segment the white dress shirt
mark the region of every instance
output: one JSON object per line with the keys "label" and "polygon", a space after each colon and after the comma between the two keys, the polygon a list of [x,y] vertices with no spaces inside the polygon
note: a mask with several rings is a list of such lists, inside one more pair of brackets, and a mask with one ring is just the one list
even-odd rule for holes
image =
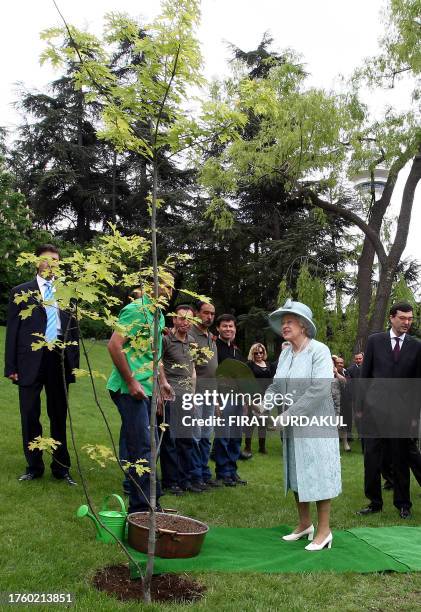
{"label": "white dress shirt", "polygon": [[[43,300],[45,299],[45,293],[48,281],[49,280],[37,274],[36,280]],[[61,323],[59,309],[56,301],[52,304],[56,309],[57,332],[57,335],[62,335]],[[53,285],[53,293],[55,293],[55,288]]]}
{"label": "white dress shirt", "polygon": [[390,330],[390,334],[392,350],[394,350],[396,342],[394,339],[396,337],[400,338],[399,339],[399,347],[400,351],[402,349],[402,345],[406,334],[404,332],[402,335],[398,336],[397,337],[391,328]]}

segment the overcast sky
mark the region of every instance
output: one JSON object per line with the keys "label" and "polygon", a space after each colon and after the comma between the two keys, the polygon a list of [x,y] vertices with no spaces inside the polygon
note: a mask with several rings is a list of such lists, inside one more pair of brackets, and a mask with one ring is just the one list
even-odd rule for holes
{"label": "overcast sky", "polygon": [[[338,74],[348,75],[368,56],[375,54],[378,49],[378,39],[383,29],[380,14],[384,2],[380,0],[284,0],[202,0],[202,23],[199,32],[205,63],[205,75],[209,78],[227,74],[230,54],[227,41],[247,51],[256,48],[266,30],[274,38],[274,47],[278,50],[290,47],[301,53],[312,84],[327,88],[337,88],[339,84]],[[45,28],[61,24],[52,0],[14,0],[3,4],[0,29],[0,55],[2,59],[2,76],[0,86],[0,124],[12,130],[19,120],[12,106],[17,97],[15,84],[22,81],[27,88],[41,90],[56,75],[49,66],[40,67],[39,56],[44,46],[38,35]],[[67,21],[79,27],[86,27],[99,35],[102,25],[102,16],[108,11],[119,11],[148,20],[159,12],[159,0],[56,0]],[[421,262],[421,242],[417,235],[421,222],[421,187],[417,191],[412,225],[405,256],[417,257]],[[379,111],[386,101],[382,96],[375,96],[375,109]],[[397,88],[393,93],[393,102],[400,106],[403,97]]]}

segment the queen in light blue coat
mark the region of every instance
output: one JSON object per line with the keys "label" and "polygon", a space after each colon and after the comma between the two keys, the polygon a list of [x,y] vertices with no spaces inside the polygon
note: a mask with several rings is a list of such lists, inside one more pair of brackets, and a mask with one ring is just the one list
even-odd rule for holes
{"label": "queen in light blue coat", "polygon": [[[288,300],[283,306],[269,316],[271,327],[287,341],[280,356],[273,384],[266,390],[265,405],[270,406],[277,393],[287,398],[282,405],[282,419],[284,423],[291,423],[291,417],[306,417],[297,425],[289,424],[284,427],[283,437],[284,478],[285,492],[292,488],[295,495],[298,513],[298,524],[293,533],[283,537],[287,541],[300,539],[305,536],[314,541],[305,548],[309,550],[320,550],[326,546],[331,547],[330,513],[331,499],[341,493],[341,481],[339,443],[331,390],[333,375],[332,361],[329,347],[314,339],[316,332],[311,310],[305,304]],[[317,532],[315,536],[310,511],[310,504],[316,501],[318,517]]]}

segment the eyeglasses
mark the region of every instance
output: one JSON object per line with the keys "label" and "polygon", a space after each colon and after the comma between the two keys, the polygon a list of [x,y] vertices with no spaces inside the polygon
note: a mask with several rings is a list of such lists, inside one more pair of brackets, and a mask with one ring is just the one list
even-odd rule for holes
{"label": "eyeglasses", "polygon": [[254,355],[259,355],[259,354],[263,355],[264,353],[264,351],[258,351],[254,352]]}

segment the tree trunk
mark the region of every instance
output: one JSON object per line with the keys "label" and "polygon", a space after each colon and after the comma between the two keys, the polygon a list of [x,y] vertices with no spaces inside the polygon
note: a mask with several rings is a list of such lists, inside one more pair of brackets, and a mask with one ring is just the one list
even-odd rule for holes
{"label": "tree trunk", "polygon": [[159,325],[160,311],[156,304],[159,294],[158,262],[157,253],[157,227],[156,223],[157,203],[157,183],[158,173],[156,155],[153,161],[153,180],[151,214],[151,228],[152,258],[154,289],[155,308],[154,313],[153,336],[153,390],[151,404],[150,429],[150,447],[151,451],[150,468],[150,506],[148,528],[149,526],[148,547],[148,553],[146,569],[143,586],[144,596],[144,600],[147,604],[151,602],[151,584],[154,566],[156,539],[156,489],[157,467],[157,447],[155,435],[157,423],[158,372],[159,350]]}
{"label": "tree trunk", "polygon": [[117,159],[117,155],[116,151],[113,152],[112,175],[112,185],[111,200],[112,220],[114,224],[116,221],[116,173]]}
{"label": "tree trunk", "polygon": [[385,320],[387,307],[390,297],[395,276],[396,267],[391,266],[382,269],[380,275],[375,297],[375,301],[372,315],[368,327],[368,335],[378,332],[384,331]]}
{"label": "tree trunk", "polygon": [[415,191],[421,178],[421,150],[415,157],[403,192],[400,212],[397,224],[397,228],[394,241],[387,259],[387,266],[381,272],[375,300],[375,304],[369,327],[369,333],[383,330],[386,316],[387,307],[393,283],[399,263],[407,242],[413,206]]}
{"label": "tree trunk", "polygon": [[157,421],[158,379],[159,349],[159,327],[160,311],[158,307],[159,285],[157,244],[157,209],[158,175],[158,152],[157,139],[160,125],[166,101],[176,73],[181,45],[179,45],[175,57],[172,73],[162,100],[155,126],[153,141],[153,148],[154,152],[152,161],[153,179],[151,211],[151,247],[153,274],[154,297],[155,303],[153,333],[153,385],[151,405],[150,432],[151,459],[150,464],[150,501],[149,524],[148,551],[146,570],[143,585],[144,599],[145,603],[151,603],[151,585],[154,566],[156,539],[156,506],[157,446],[155,436]]}
{"label": "tree trunk", "polygon": [[[373,333],[370,327],[369,314],[372,297],[372,272],[376,253],[372,242],[365,233],[362,252],[358,261],[357,288],[359,311],[357,333],[354,349],[355,352],[360,352],[365,347],[369,333]],[[380,233],[385,214],[390,204],[394,188],[400,171],[407,162],[410,157],[408,151],[405,151],[395,162],[390,169],[386,183],[381,197],[376,202],[375,198],[374,182],[374,172],[371,176],[372,184],[372,207],[369,216],[368,223],[371,228],[376,232],[380,240]],[[381,158],[377,163],[381,163]],[[385,269],[389,269],[387,264]]]}
{"label": "tree trunk", "polygon": [[[336,259],[333,263],[334,272],[335,276],[334,281],[335,297],[336,312],[339,316],[342,311],[342,292],[339,280],[339,274],[338,263]],[[336,254],[336,243],[335,236],[332,232],[331,238],[332,248]]]}
{"label": "tree trunk", "polygon": [[[319,207],[327,212],[334,213],[353,223],[364,232],[365,236],[363,249],[358,264],[359,268],[357,282],[359,301],[359,312],[358,331],[355,346],[356,351],[363,350],[369,334],[384,329],[387,307],[396,273],[401,257],[406,245],[416,187],[421,179],[421,150],[413,157],[413,149],[410,145],[392,166],[381,198],[374,204],[367,223],[353,211],[336,204],[322,200],[311,190],[305,189],[298,193],[300,203],[313,207]],[[385,213],[390,203],[392,194],[400,171],[412,156],[413,160],[412,167],[404,188],[395,239],[388,255],[381,241],[380,232]],[[367,322],[371,299],[371,277],[375,254],[377,255],[380,266],[380,276],[374,302],[374,307],[371,319]]]}
{"label": "tree trunk", "polygon": [[[82,196],[82,192],[88,193],[90,185],[80,184],[79,195],[79,202],[77,206],[76,237],[78,244],[84,244],[89,240],[90,236],[89,209],[89,202],[88,198]],[[82,149],[84,145],[83,140],[83,128],[84,106],[84,100],[82,91],[76,92],[77,104],[77,141],[79,149],[78,155],[79,161],[76,161],[76,170],[80,177],[83,177],[83,171],[79,166],[82,153]],[[86,180],[82,182],[86,183]]]}
{"label": "tree trunk", "polygon": [[272,234],[273,240],[280,240],[281,237],[280,232],[280,225],[279,214],[276,204],[273,209],[273,215],[272,217],[273,221]]}
{"label": "tree trunk", "polygon": [[[369,332],[369,313],[372,296],[372,273],[375,256],[375,250],[371,241],[365,235],[361,254],[358,261],[357,286],[358,303],[359,307],[358,320],[357,335],[353,351],[358,352],[362,350],[366,343]],[[380,232],[385,213],[390,201],[390,196],[387,200],[382,198],[374,202],[369,221],[369,225],[380,237]]]}
{"label": "tree trunk", "polygon": [[89,238],[88,234],[87,229],[89,229],[89,223],[86,217],[86,213],[84,204],[80,204],[76,212],[76,239],[78,244],[85,244]]}

